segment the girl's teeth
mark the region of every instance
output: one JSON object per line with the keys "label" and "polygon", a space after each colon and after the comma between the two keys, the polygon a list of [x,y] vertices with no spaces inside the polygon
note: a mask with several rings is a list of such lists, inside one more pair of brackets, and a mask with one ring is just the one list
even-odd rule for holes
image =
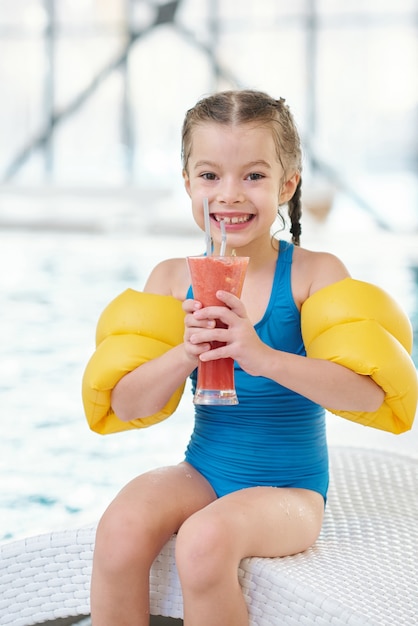
{"label": "girl's teeth", "polygon": [[251,216],[250,215],[246,215],[244,216],[224,217],[215,216],[216,220],[220,222],[220,221],[224,220],[226,224],[234,224],[243,223],[249,220]]}

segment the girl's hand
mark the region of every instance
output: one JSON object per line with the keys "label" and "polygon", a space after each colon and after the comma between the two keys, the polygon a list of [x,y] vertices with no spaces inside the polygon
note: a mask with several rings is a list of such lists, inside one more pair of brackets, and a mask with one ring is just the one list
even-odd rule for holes
{"label": "girl's hand", "polygon": [[[183,302],[183,309],[186,313],[185,320],[184,347],[188,357],[195,360],[197,366],[199,357],[202,353],[210,350],[211,346],[207,339],[202,338],[199,342],[199,335],[201,331],[215,328],[216,322],[212,319],[207,319],[204,314],[201,318],[195,316],[195,312],[208,310],[203,308],[200,302],[192,299],[188,299]],[[190,341],[192,336],[194,337],[194,342]]]}
{"label": "girl's hand", "polygon": [[[189,308],[191,314],[186,317],[186,328],[187,340],[190,345],[190,351],[193,352],[192,346],[198,349],[194,352],[202,361],[208,361],[228,357],[232,358],[237,361],[242,369],[252,375],[256,375],[262,370],[263,357],[270,348],[259,339],[249,318],[244,305],[241,300],[231,293],[224,291],[218,291],[216,295],[219,300],[224,302],[226,306],[214,306],[202,308],[200,304],[195,301],[187,301],[195,304]],[[222,342],[222,346],[211,347],[211,342]],[[224,327],[216,327],[217,319],[221,322]]]}

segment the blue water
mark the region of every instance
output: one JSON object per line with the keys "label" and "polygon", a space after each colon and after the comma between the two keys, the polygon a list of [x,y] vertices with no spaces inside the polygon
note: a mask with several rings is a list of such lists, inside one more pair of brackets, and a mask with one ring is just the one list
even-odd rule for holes
{"label": "blue water", "polygon": [[[181,410],[166,426],[106,437],[89,432],[82,409],[80,387],[84,367],[94,348],[94,332],[99,313],[109,301],[128,286],[140,289],[155,259],[154,238],[138,245],[138,239],[130,236],[90,236],[56,231],[32,234],[26,232],[0,231],[0,307],[1,315],[0,336],[0,405],[2,424],[0,450],[0,541],[46,531],[53,528],[70,527],[96,521],[100,513],[121,486],[136,474],[149,467],[178,461],[185,447],[188,429],[184,424],[190,420],[190,410]],[[178,247],[185,248],[179,239]]]}
{"label": "blue water", "polygon": [[[56,226],[48,229],[0,228],[0,352],[0,403],[2,430],[0,449],[0,541],[96,522],[109,501],[126,482],[149,467],[180,461],[191,428],[192,416],[190,397],[184,398],[177,413],[164,423],[148,429],[103,437],[89,431],[82,409],[80,389],[83,370],[94,348],[94,331],[99,314],[108,302],[127,287],[140,289],[153,264],[164,257],[198,253],[203,246],[202,238],[190,235],[151,235],[144,226],[114,232],[110,227],[102,231],[61,228]],[[338,253],[355,277],[375,282],[388,289],[399,299],[418,327],[418,290],[417,283],[418,249],[416,235],[383,233],[378,231],[359,233],[354,227],[341,229],[337,216],[326,226],[312,223],[305,234],[304,245]]]}

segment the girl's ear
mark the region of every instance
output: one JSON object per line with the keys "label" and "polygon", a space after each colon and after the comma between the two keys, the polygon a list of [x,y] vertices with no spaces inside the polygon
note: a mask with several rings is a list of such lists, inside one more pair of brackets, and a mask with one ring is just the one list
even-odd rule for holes
{"label": "girl's ear", "polygon": [[188,195],[191,197],[190,184],[190,180],[186,170],[183,170],[182,173],[184,181],[185,188]]}
{"label": "girl's ear", "polygon": [[279,205],[284,204],[290,200],[294,194],[301,177],[299,172],[295,172],[283,185],[280,191],[279,201]]}

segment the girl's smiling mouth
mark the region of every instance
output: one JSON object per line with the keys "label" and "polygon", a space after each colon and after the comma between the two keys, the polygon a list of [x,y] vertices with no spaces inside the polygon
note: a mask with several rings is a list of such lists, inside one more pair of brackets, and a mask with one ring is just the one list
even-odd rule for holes
{"label": "girl's smiling mouth", "polygon": [[254,218],[254,214],[241,214],[231,215],[219,214],[215,213],[210,215],[215,221],[219,222],[224,221],[226,226],[230,225],[243,224],[248,222]]}

